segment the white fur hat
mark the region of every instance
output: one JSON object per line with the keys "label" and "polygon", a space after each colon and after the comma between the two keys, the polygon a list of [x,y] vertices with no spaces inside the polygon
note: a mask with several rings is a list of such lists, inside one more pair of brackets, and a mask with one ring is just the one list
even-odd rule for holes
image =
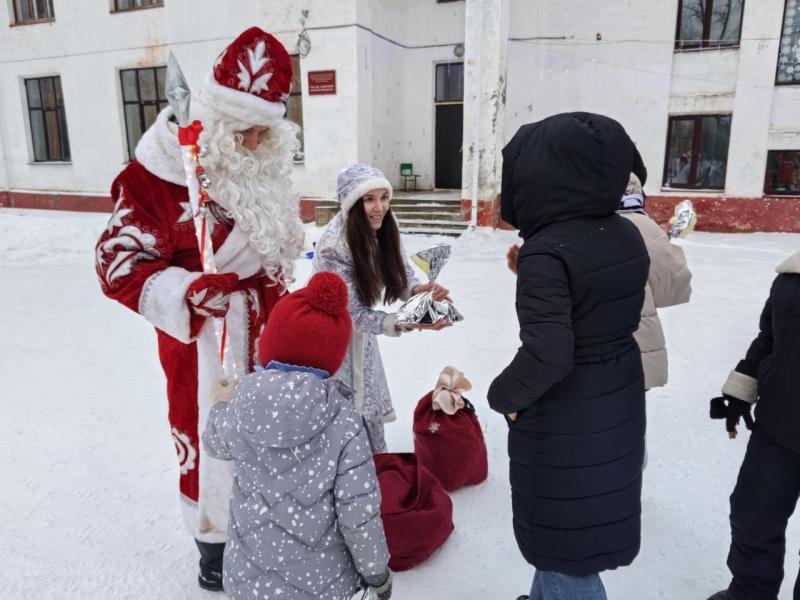
{"label": "white fur hat", "polygon": [[379,189],[388,189],[390,200],[394,190],[382,171],[369,165],[357,163],[340,172],[337,177],[337,198],[345,218],[355,203],[363,196],[372,190]]}

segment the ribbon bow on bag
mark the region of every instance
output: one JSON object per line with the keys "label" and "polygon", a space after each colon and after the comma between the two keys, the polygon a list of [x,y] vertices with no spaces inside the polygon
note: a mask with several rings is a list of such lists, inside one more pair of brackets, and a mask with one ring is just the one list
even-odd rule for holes
{"label": "ribbon bow on bag", "polygon": [[462,394],[472,389],[471,383],[464,375],[464,373],[453,367],[448,366],[441,372],[434,390],[432,398],[433,410],[441,410],[447,414],[452,415],[465,406],[465,401]]}

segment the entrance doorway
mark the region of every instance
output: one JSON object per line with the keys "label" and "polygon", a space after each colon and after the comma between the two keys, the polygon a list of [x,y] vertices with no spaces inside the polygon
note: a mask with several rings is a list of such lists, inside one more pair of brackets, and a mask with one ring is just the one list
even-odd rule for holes
{"label": "entrance doorway", "polygon": [[435,101],[435,188],[460,189],[462,185],[463,116],[464,62],[436,64],[435,79],[436,86]]}

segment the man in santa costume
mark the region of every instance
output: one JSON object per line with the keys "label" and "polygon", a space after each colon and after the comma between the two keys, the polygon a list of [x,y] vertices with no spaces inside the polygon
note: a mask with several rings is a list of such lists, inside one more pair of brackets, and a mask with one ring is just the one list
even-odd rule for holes
{"label": "man in santa costume", "polygon": [[135,158],[113,182],[111,192],[116,207],[96,247],[96,268],[104,293],[145,317],[156,328],[160,360],[167,378],[168,416],[180,466],[180,493],[185,519],[201,553],[199,583],[204,589],[221,590],[222,555],[227,529],[228,503],[232,482],[231,464],[208,457],[199,442],[210,405],[210,389],[221,378],[220,351],[212,320],[225,316],[229,347],[238,377],[253,370],[256,341],[272,307],[285,290],[303,242],[297,195],[292,192],[290,177],[293,152],[297,143],[297,126],[283,118],[292,80],[291,58],[277,39],[256,27],[243,32],[219,57],[192,104],[193,116],[203,122],[201,163],[211,182],[208,225],[215,253],[218,274],[203,274],[175,120],[170,108],[164,109],[136,147]]}

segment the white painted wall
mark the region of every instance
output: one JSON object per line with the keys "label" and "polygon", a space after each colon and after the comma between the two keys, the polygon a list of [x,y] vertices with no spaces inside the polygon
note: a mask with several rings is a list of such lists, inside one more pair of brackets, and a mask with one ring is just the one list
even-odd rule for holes
{"label": "white painted wall", "polygon": [[[650,171],[646,191],[651,194],[661,193],[668,120],[670,115],[733,112],[726,190],[720,194],[739,196],[758,196],[762,195],[767,149],[800,148],[800,86],[774,87],[775,68],[784,6],[783,0],[746,1],[740,49],[674,52],[677,2],[646,1],[597,3],[590,0],[565,0],[555,3],[538,0],[511,0],[510,37],[565,36],[566,40],[510,41],[508,55],[508,88],[506,114],[506,139],[510,138],[520,125],[560,112],[582,110],[604,113],[621,121],[638,146]],[[596,33],[602,33],[602,41],[596,41]]]}
{"label": "white painted wall", "polygon": [[[644,2],[593,2],[589,0],[565,0],[555,3],[538,0],[511,0],[510,38],[544,37],[566,37],[561,40],[510,41],[509,45],[506,120],[506,140],[510,139],[521,125],[561,112],[586,111],[602,113],[620,121],[638,146],[649,169],[648,193],[659,189],[664,155],[677,3],[652,0]],[[596,42],[596,33],[602,34],[602,42]],[[647,43],[634,43],[627,40],[647,40]]]}
{"label": "white painted wall", "polygon": [[[310,10],[307,24],[312,50],[301,62],[306,146],[305,163],[294,168],[295,187],[304,196],[332,198],[337,171],[358,160],[377,164],[397,186],[400,162],[413,162],[421,188],[433,188],[435,147],[434,64],[455,60],[453,45],[466,42],[468,56],[474,31],[465,32],[466,2],[438,3],[433,0],[230,0],[226,2],[171,0],[162,8],[111,15],[108,2],[54,1],[56,22],[9,28],[10,13],[0,5],[0,189],[65,191],[104,194],[127,159],[118,69],[165,64],[169,48],[173,48],[192,86],[199,85],[219,51],[243,29],[254,24],[271,31],[293,52],[300,28],[300,9]],[[760,196],[767,149],[800,148],[800,86],[774,87],[774,73],[784,0],[746,1],[741,49],[675,53],[674,42],[677,3],[657,0],[598,2],[594,0],[504,0],[488,4],[506,7],[502,15],[510,42],[481,58],[495,77],[493,88],[503,90],[498,78],[505,77],[505,107],[484,106],[484,123],[501,114],[499,126],[482,134],[489,142],[494,174],[481,173],[490,186],[485,195],[490,198],[498,185],[499,150],[521,125],[562,111],[581,110],[600,112],[620,120],[638,145],[650,170],[647,193],[660,193],[668,119],[671,114],[734,112],[726,194]],[[57,74],[61,76],[73,162],[66,164],[32,164],[23,78]],[[308,96],[307,71],[336,69],[337,95]],[[470,142],[470,106],[465,104],[466,147]],[[185,28],[184,12],[192,8],[191,28]],[[560,37],[564,39],[514,40],[531,37]]]}
{"label": "white painted wall", "polygon": [[[108,2],[77,2],[54,0],[55,22],[9,28],[10,13],[0,8],[0,130],[4,133],[8,152],[8,172],[0,187],[16,190],[51,190],[106,194],[116,173],[124,167],[127,157],[118,69],[166,64],[169,48],[173,49],[192,88],[199,86],[219,52],[244,29],[255,24],[271,32],[293,53],[300,28],[300,9],[307,8],[310,12],[307,27],[355,22],[355,0],[291,0],[208,2],[168,1],[162,8],[110,14]],[[23,78],[58,74],[61,78],[73,162],[65,164],[32,164]],[[306,126],[313,126],[306,164],[294,169],[297,190],[315,192],[309,173],[330,173],[331,156],[356,154],[353,142],[319,124],[333,113],[332,123],[342,119],[339,107],[320,101],[321,113],[316,118],[312,111],[306,111]],[[326,33],[310,32],[314,47],[301,69],[316,68],[324,52],[337,68],[353,67],[354,34],[344,29]],[[337,98],[342,105],[352,103],[356,93],[345,84]],[[186,28],[185,12],[191,10],[191,28]],[[327,58],[319,68],[331,68]],[[321,143],[318,149],[313,146],[318,139]]]}

